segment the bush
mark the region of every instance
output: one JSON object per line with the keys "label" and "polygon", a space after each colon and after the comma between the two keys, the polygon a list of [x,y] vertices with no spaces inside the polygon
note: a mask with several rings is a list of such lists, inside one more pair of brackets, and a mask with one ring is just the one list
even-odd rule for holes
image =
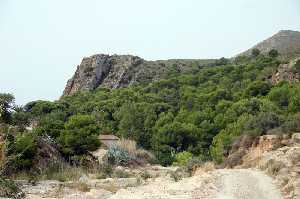
{"label": "bush", "polygon": [[149,172],[148,171],[144,171],[141,175],[141,177],[143,180],[147,180],[147,179],[151,178],[151,176]]}
{"label": "bush", "polygon": [[127,178],[131,177],[130,173],[127,172],[119,169],[117,170],[113,173],[113,177],[118,178]]}
{"label": "bush", "polygon": [[190,174],[191,174],[204,163],[203,158],[199,157],[192,157],[194,158],[190,158],[188,161],[186,167],[187,165],[187,169]]}
{"label": "bush", "polygon": [[175,161],[173,163],[174,166],[185,166],[187,165],[189,161],[192,157],[193,156],[192,153],[184,151],[185,152],[177,153],[175,156]]}
{"label": "bush", "polygon": [[269,174],[273,176],[276,176],[280,170],[284,167],[284,164],[282,162],[274,160],[275,159],[271,159],[267,162],[266,167],[266,169]]}
{"label": "bush", "polygon": [[21,190],[13,181],[4,179],[0,176],[0,197],[6,197],[10,198],[19,199],[24,198],[25,195]]}
{"label": "bush", "polygon": [[294,67],[295,67],[298,73],[300,72],[300,60],[299,58],[296,62]]}
{"label": "bush", "polygon": [[176,172],[172,172],[171,171],[170,176],[175,182],[177,182],[183,178]]}
{"label": "bush", "polygon": [[223,57],[221,58],[217,60],[216,59],[215,65],[218,66],[227,65],[229,63],[229,59],[227,59]]}
{"label": "bush", "polygon": [[14,102],[15,97],[11,94],[4,93],[0,93],[0,122],[8,123],[11,122],[11,113]]}
{"label": "bush", "polygon": [[245,92],[246,96],[256,97],[257,96],[265,96],[270,91],[271,85],[269,83],[262,81],[254,81],[254,82],[250,84],[247,88]]}
{"label": "bush", "polygon": [[287,133],[300,132],[300,113],[298,113],[294,115],[289,117],[282,125],[281,127],[283,131],[283,132]]}
{"label": "bush", "polygon": [[63,131],[58,139],[58,141],[62,148],[62,152],[67,155],[83,155],[87,153],[89,152],[87,151],[93,151],[97,149],[100,145],[99,139],[98,138],[98,134],[99,130],[94,117],[87,115],[75,115],[71,117],[70,117],[68,121],[65,123],[65,130]]}
{"label": "bush", "polygon": [[84,69],[84,73],[89,73],[93,71],[95,69],[92,67],[87,67]]}
{"label": "bush", "polygon": [[258,57],[256,56],[260,55],[260,53],[261,53],[259,49],[255,48],[256,49],[252,49],[251,54],[253,57]]}
{"label": "bush", "polygon": [[128,165],[131,160],[130,156],[129,155],[128,151],[127,151],[123,148],[117,145],[113,145],[109,147],[108,152],[108,160],[111,164],[122,165]]}
{"label": "bush", "polygon": [[21,134],[20,132],[15,138],[11,137],[11,139],[7,144],[7,148],[8,164],[12,170],[16,170],[29,169],[32,167],[34,158],[35,158],[37,151],[37,144],[35,139],[33,135],[28,133]]}
{"label": "bush", "polygon": [[97,179],[104,179],[108,177],[112,177],[113,175],[113,170],[112,165],[108,164],[105,164],[101,165],[100,171],[96,176]]}
{"label": "bush", "polygon": [[143,149],[138,149],[135,141],[132,140],[122,139],[115,145],[111,145],[113,146],[109,147],[108,154],[108,158],[111,163],[119,165],[137,164],[140,165],[153,162],[156,158],[151,153]]}
{"label": "bush", "polygon": [[273,49],[269,51],[268,55],[273,58],[275,58],[279,56],[279,52],[277,50]]}
{"label": "bush", "polygon": [[59,162],[55,163],[48,165],[48,167],[40,171],[37,177],[40,180],[57,180],[61,182],[72,181],[77,181],[83,175],[87,173],[88,172],[81,168],[76,166],[72,166],[64,162]]}
{"label": "bush", "polygon": [[251,119],[247,122],[246,122],[244,126],[245,132],[249,135],[258,136],[264,134],[266,134],[267,131],[280,126],[281,122],[281,120],[277,114],[272,112],[261,112],[261,113]]}

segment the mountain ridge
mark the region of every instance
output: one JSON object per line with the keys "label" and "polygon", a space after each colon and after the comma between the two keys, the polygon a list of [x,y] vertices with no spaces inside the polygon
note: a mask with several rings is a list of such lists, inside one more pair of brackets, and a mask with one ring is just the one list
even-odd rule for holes
{"label": "mountain ridge", "polygon": [[[164,60],[148,61],[140,57],[131,55],[120,55],[96,54],[89,57],[84,57],[80,65],[78,65],[75,73],[71,79],[69,79],[63,92],[63,96],[71,95],[79,91],[85,90],[90,91],[100,87],[112,89],[130,86],[141,83],[148,83],[168,77],[169,75],[191,73],[198,71],[202,66],[212,66],[216,64],[216,59],[170,59]],[[279,52],[280,57],[279,58],[283,60],[290,60],[300,56],[300,31],[282,30],[281,31],[257,44],[253,47],[238,55],[250,56],[253,49],[259,49],[262,54],[267,54],[270,50],[275,49]]]}
{"label": "mountain ridge", "polygon": [[288,60],[293,59],[300,55],[300,33],[299,31],[289,30],[281,30],[272,36],[255,45],[249,49],[237,55],[238,56],[243,55],[247,56],[251,55],[251,50],[256,49],[260,50],[262,54],[267,54],[270,50],[275,49],[279,52],[281,60],[282,59]]}
{"label": "mountain ridge", "polygon": [[197,70],[200,66],[212,64],[216,61],[212,59],[203,60],[197,59],[173,59],[152,61],[148,61],[137,56],[129,55],[117,55],[98,54],[83,58],[81,64],[77,66],[77,70],[71,79],[67,83],[63,95],[64,96],[70,95],[81,90],[93,90],[99,87],[102,87],[111,89],[129,86],[139,83],[149,83],[164,78],[171,74],[192,72],[193,70]]}

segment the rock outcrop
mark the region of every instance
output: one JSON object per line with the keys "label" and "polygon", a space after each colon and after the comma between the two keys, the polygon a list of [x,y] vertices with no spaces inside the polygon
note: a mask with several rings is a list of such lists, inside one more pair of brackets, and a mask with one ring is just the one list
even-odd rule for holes
{"label": "rock outcrop", "polygon": [[63,94],[64,96],[71,95],[78,91],[86,90],[90,91],[100,87],[112,89],[116,88],[125,87],[138,83],[148,83],[165,77],[171,74],[189,72],[194,70],[198,70],[201,66],[210,64],[214,62],[214,60],[171,60],[151,61],[147,61],[139,57],[130,55],[113,55],[97,54],[83,59],[81,63],[78,67],[73,77],[68,81]]}
{"label": "rock outcrop", "polygon": [[277,84],[282,81],[295,82],[299,82],[300,77],[299,70],[296,69],[295,65],[298,60],[300,60],[300,58],[298,58],[293,60],[288,63],[286,63],[280,64],[278,68],[274,74],[272,75],[271,80],[270,78],[272,84]]}

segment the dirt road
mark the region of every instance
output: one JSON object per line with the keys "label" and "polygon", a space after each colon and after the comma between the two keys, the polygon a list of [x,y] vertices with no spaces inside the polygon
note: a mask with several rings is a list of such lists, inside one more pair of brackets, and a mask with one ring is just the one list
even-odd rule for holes
{"label": "dirt road", "polygon": [[260,171],[242,169],[240,170],[235,169],[233,170],[220,170],[221,176],[219,179],[220,189],[217,194],[217,199],[276,199],[282,199],[281,193],[277,188],[272,182],[272,178],[271,178]]}
{"label": "dirt road", "polygon": [[229,170],[223,169],[225,170],[218,170],[184,179],[178,182],[165,181],[165,179],[161,179],[144,186],[120,190],[109,199],[283,199],[279,190],[273,183],[271,178],[260,171],[245,169],[237,169]]}

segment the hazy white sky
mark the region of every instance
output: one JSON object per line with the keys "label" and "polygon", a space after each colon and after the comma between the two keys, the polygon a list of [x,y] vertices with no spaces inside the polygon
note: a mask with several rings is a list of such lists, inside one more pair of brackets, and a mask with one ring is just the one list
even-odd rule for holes
{"label": "hazy white sky", "polygon": [[230,57],[252,46],[282,29],[300,30],[300,0],[0,0],[0,92],[9,92],[15,94],[18,104],[24,104],[30,101],[40,99],[56,100],[61,95],[66,82],[72,75],[83,57],[98,53],[121,54],[134,54],[149,60],[176,58],[218,58],[224,56]]}

